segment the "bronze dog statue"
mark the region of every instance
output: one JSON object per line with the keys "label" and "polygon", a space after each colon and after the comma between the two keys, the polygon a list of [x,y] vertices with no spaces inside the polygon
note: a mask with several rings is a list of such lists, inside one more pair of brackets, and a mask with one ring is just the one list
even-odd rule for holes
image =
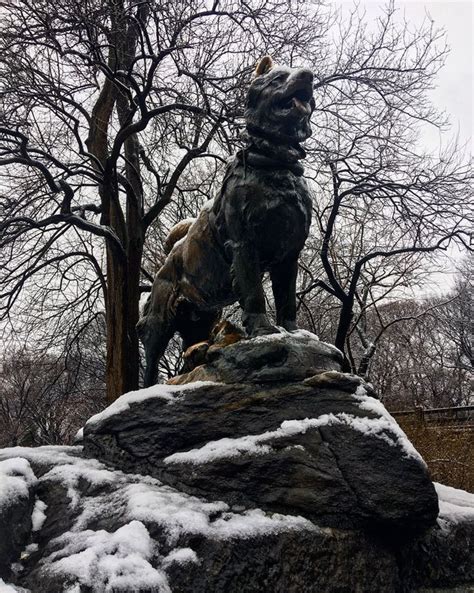
{"label": "bronze dog statue", "polygon": [[167,242],[169,253],[154,281],[151,293],[137,327],[146,355],[145,387],[154,384],[157,378],[157,363],[174,333],[179,331],[185,349],[197,342],[206,340],[223,307],[238,301],[243,311],[242,322],[250,337],[278,331],[270,322],[266,314],[262,277],[264,272],[269,272],[275,301],[277,325],[289,330],[296,330],[296,282],[298,257],[307,237],[311,220],[311,200],[300,161],[306,154],[299,144],[311,135],[310,116],[314,109],[313,88],[313,75],[310,70],[275,67],[268,56],[258,63],[247,97],[246,110],[247,144],[227,166],[220,192],[214,201],[206,204],[195,221],[180,222],[171,232]]}

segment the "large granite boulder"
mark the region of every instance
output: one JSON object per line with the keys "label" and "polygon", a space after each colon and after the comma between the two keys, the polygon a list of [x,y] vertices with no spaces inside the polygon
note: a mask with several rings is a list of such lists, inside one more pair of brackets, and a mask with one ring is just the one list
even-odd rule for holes
{"label": "large granite boulder", "polygon": [[[25,511],[23,520],[33,524],[22,551],[9,558],[15,562],[7,585],[0,577],[0,591],[25,593],[231,593],[471,593],[474,582],[474,495],[436,484],[440,502],[440,514],[435,525],[424,534],[407,540],[379,536],[359,530],[345,530],[321,527],[301,517],[264,512],[258,509],[233,508],[221,501],[210,501],[178,491],[153,478],[118,471],[84,455],[81,447],[61,447],[17,448],[0,450],[0,461],[13,458],[27,461],[36,478],[31,491],[36,508],[41,508],[40,519]],[[13,540],[15,523],[10,523],[0,534],[7,546]]]}
{"label": "large granite boulder", "polygon": [[[274,340],[257,338],[232,345],[216,368],[228,368],[233,359],[239,369],[245,357],[238,352],[251,353],[253,372],[238,383],[194,383],[178,386],[156,386],[123,396],[104,412],[90,419],[84,428],[84,450],[86,454],[123,470],[152,476],[183,491],[213,500],[222,500],[236,508],[259,508],[267,512],[297,514],[322,526],[350,529],[360,528],[407,535],[422,531],[435,523],[438,510],[437,496],[424,462],[369,387],[356,377],[333,370],[322,372],[321,367],[334,365],[334,349],[324,346],[305,331],[304,341],[300,336]],[[295,350],[295,343],[305,352],[304,366],[294,364],[297,376],[304,376],[303,366],[319,373],[298,381],[255,381],[269,365],[273,345],[275,352]],[[284,370],[286,364],[280,361],[273,371],[280,377],[289,376],[292,369]],[[328,357],[322,356],[325,347]]]}
{"label": "large granite boulder", "polygon": [[7,578],[11,575],[12,565],[26,544],[32,527],[32,515],[34,500],[33,488],[36,482],[36,478],[27,460],[19,458],[0,460],[0,578]]}
{"label": "large granite boulder", "polygon": [[[437,485],[441,507],[438,518],[438,496],[423,462],[367,383],[339,371],[340,354],[300,332],[272,339],[246,340],[201,365],[214,373],[212,382],[190,382],[194,376],[180,377],[181,385],[160,385],[124,395],[103,412],[88,421],[76,447],[17,448],[0,451],[0,466],[12,487],[0,489],[0,591],[24,593],[100,593],[113,592],[162,593],[414,593],[469,593],[474,579],[473,536],[474,528],[474,495]],[[252,370],[244,373],[244,349]]]}

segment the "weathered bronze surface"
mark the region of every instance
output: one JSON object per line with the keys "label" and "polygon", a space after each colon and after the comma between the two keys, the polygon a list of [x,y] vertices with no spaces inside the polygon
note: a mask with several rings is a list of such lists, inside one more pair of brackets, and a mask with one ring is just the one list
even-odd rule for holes
{"label": "weathered bronze surface", "polygon": [[296,329],[296,299],[295,292],[298,257],[307,237],[311,220],[311,200],[300,161],[306,155],[299,143],[311,136],[310,117],[314,108],[313,89],[313,75],[311,70],[277,67],[266,57],[259,62],[248,93],[245,113],[247,132],[246,146],[236,154],[227,167],[219,194],[214,201],[206,204],[195,221],[179,223],[171,232],[167,244],[169,255],[157,275],[137,329],[145,348],[146,358],[145,386],[155,384],[157,376],[157,363],[174,333],[180,332],[185,349],[207,338],[223,307],[238,300],[243,310],[242,320],[249,337],[276,332],[266,314],[262,277],[265,272],[270,272],[278,324],[288,330]]}

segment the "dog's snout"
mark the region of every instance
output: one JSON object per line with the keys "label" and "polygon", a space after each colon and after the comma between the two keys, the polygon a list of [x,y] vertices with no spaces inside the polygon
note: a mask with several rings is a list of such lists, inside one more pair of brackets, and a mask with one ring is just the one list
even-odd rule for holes
{"label": "dog's snout", "polygon": [[314,77],[312,71],[306,68],[304,68],[297,71],[297,77],[306,81],[312,83]]}

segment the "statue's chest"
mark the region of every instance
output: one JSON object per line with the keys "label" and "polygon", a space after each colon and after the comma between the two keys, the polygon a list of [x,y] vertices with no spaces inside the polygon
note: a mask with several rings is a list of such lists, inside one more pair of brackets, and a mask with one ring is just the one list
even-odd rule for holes
{"label": "statue's chest", "polygon": [[283,175],[280,171],[272,175],[270,171],[255,177],[245,191],[245,198],[242,203],[243,207],[244,224],[247,230],[254,238],[258,246],[263,259],[284,258],[287,253],[300,250],[303,246],[308,233],[311,220],[311,202],[306,182],[302,178],[292,174]]}

